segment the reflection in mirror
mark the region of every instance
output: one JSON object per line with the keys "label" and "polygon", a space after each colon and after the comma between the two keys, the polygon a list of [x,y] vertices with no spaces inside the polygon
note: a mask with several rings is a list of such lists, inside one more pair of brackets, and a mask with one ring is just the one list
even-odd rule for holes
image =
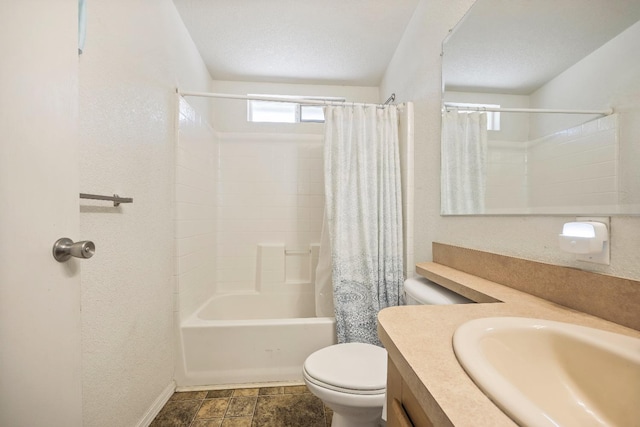
{"label": "reflection in mirror", "polygon": [[640,215],[640,51],[640,0],[478,0],[443,44],[442,189],[442,215],[507,214],[567,214]]}

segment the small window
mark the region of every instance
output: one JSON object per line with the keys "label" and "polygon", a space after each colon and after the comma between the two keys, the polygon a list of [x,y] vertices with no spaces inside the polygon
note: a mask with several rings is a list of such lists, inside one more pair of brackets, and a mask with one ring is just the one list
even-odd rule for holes
{"label": "small window", "polygon": [[250,95],[247,96],[258,96],[276,98],[300,99],[300,102],[284,102],[274,101],[248,100],[247,105],[247,120],[250,122],[275,123],[300,123],[309,122],[324,123],[324,113],[323,106],[305,104],[304,100],[320,100],[340,102],[345,102],[344,98],[311,97],[305,96],[301,96],[263,95]]}
{"label": "small window", "polygon": [[300,105],[300,122],[315,122],[324,123],[324,111],[322,106],[312,105]]}
{"label": "small window", "polygon": [[[496,131],[500,131],[500,112],[495,112],[487,111],[487,130]],[[500,108],[500,104],[489,104],[467,103],[447,102],[446,105],[454,107],[461,107],[484,108]],[[469,113],[473,111],[463,111],[459,111]]]}
{"label": "small window", "polygon": [[264,101],[250,100],[248,107],[248,121],[253,122],[286,123],[296,123],[297,108],[297,104],[293,103],[280,102]]}

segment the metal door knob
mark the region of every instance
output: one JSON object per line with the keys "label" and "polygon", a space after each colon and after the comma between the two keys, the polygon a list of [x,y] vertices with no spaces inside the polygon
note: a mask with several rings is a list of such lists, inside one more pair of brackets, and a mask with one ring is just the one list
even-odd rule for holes
{"label": "metal door knob", "polygon": [[70,238],[61,238],[56,241],[53,246],[53,257],[59,262],[67,262],[72,256],[78,258],[91,258],[95,252],[95,246],[93,242],[89,241],[82,241],[74,243]]}

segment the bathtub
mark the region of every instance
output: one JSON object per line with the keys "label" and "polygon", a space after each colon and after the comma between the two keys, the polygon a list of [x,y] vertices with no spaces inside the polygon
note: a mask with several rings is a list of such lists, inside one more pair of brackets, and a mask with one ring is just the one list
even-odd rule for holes
{"label": "bathtub", "polygon": [[250,383],[285,382],[302,382],[302,365],[307,356],[319,349],[336,343],[334,317],[315,317],[314,292],[283,292],[228,294],[214,296],[195,313],[181,323],[179,337],[181,358],[176,374],[177,387],[182,387]]}

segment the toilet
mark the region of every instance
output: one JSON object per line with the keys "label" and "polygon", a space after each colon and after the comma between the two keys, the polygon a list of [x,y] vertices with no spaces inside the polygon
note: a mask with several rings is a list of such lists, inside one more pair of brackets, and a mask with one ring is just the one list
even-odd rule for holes
{"label": "toilet", "polygon": [[404,285],[406,305],[438,305],[459,304],[474,303],[467,298],[422,277],[416,277],[405,280]]}
{"label": "toilet", "polygon": [[[379,427],[383,418],[383,408],[386,404],[387,351],[382,348],[374,345],[362,343],[344,343],[330,346],[316,351],[305,360],[303,367],[303,378],[310,392],[323,401],[333,412],[332,427]],[[404,286],[407,305],[436,305],[468,303],[472,301],[423,278],[412,278],[405,281]]]}
{"label": "toilet", "polygon": [[310,355],[306,360],[303,367],[303,378],[310,392],[322,400],[333,412],[332,427],[378,427],[380,421],[385,400],[387,363],[387,353],[385,349],[374,345],[362,343],[344,343],[327,347],[319,350]]}

